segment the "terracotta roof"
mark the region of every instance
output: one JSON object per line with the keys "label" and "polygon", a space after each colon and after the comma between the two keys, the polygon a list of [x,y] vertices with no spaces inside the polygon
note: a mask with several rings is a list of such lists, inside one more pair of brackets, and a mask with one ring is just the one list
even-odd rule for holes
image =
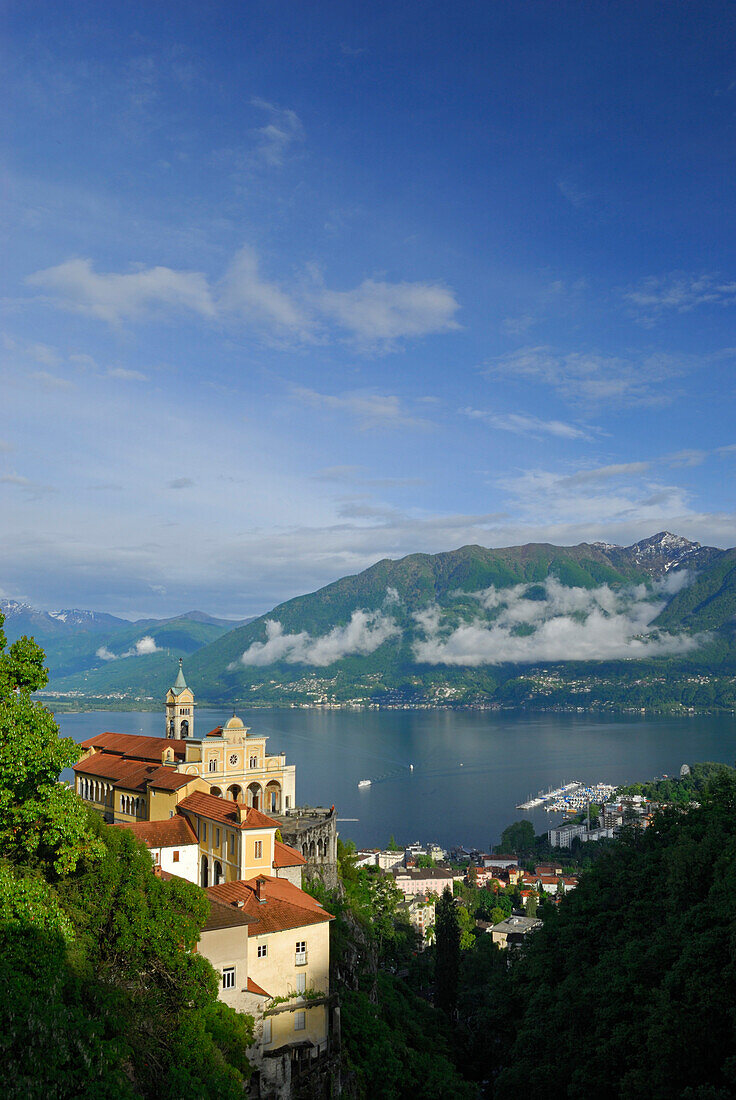
{"label": "terracotta roof", "polygon": [[200,931],[205,932],[232,927],[249,925],[253,919],[245,910],[231,905],[223,904],[210,897],[210,910],[207,920]]}
{"label": "terracotta roof", "polygon": [[273,866],[277,868],[302,865],[306,864],[306,859],[298,852],[293,848],[277,840],[275,842]]}
{"label": "terracotta roof", "polygon": [[162,765],[158,768],[153,777],[150,781],[150,785],[158,789],[171,790],[175,790],[198,778],[197,775],[178,772],[169,766]]}
{"label": "terracotta roof", "polygon": [[170,847],[197,844],[197,837],[186,819],[180,815],[172,818],[159,821],[146,821],[133,824],[119,823],[111,827],[127,828],[149,848],[160,847]]}
{"label": "terracotta roof", "polygon": [[256,879],[222,883],[207,889],[207,894],[212,900],[233,905],[243,901],[243,910],[252,918],[253,923],[249,925],[248,935],[261,935],[314,924],[319,924],[335,919],[309,895],[286,880],[263,875],[258,877],[263,884],[262,891],[266,902],[260,901],[256,895]]}
{"label": "terracotta roof", "polygon": [[96,753],[73,765],[73,770],[79,773],[96,776],[112,780],[118,779],[130,773],[132,769],[141,766],[141,762],[124,760],[118,757],[101,753]]}
{"label": "terracotta roof", "polygon": [[222,735],[222,726],[218,726],[206,734],[207,737],[218,737]]}
{"label": "terracotta roof", "polygon": [[268,993],[248,976],[247,983],[247,991],[254,994],[265,997],[270,998],[272,995]]}
{"label": "terracotta roof", "polygon": [[160,763],[163,750],[168,747],[173,748],[175,759],[184,761],[186,741],[138,735],[121,734],[108,731],[96,735],[81,743],[82,748],[92,748],[116,755]]}
{"label": "terracotta roof", "polygon": [[191,812],[203,817],[225,824],[233,828],[279,828],[279,823],[252,807],[248,807],[245,821],[241,823],[239,819],[239,809],[242,805],[232,800],[201,792],[193,792],[179,803],[178,810]]}

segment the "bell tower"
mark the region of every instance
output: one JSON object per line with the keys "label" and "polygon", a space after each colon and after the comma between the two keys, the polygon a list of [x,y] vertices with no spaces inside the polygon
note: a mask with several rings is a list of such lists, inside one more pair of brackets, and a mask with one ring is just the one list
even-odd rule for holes
{"label": "bell tower", "polygon": [[175,683],[167,692],[165,702],[165,736],[170,739],[183,739],[194,738],[194,709],[196,705],[193,692],[186,684],[183,671],[183,659],[180,657],[178,674]]}

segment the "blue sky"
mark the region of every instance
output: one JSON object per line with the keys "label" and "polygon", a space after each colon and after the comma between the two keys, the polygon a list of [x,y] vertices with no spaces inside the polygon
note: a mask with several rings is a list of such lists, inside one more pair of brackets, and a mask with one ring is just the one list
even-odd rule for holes
{"label": "blue sky", "polygon": [[1,117],[2,335],[0,342],[0,594],[45,606],[88,606],[130,616],[171,614],[193,607],[231,616],[252,614],[387,556],[534,541],[632,541],[664,528],[719,546],[736,544],[734,388],[736,293],[734,6],[720,3],[329,3],[26,3],[3,4]]}

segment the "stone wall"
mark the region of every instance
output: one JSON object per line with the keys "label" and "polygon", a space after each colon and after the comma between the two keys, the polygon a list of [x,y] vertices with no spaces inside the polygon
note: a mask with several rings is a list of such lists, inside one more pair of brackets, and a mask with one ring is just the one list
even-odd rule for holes
{"label": "stone wall", "polygon": [[279,822],[280,831],[284,842],[301,853],[307,862],[303,870],[306,878],[319,877],[329,889],[336,889],[338,884],[337,869],[337,813],[333,804],[331,808],[317,807],[297,807],[282,815],[269,815]]}

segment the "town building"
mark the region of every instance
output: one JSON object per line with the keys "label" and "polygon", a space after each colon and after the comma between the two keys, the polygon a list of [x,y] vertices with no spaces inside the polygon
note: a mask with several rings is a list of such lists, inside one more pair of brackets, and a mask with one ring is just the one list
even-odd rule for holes
{"label": "town building", "polygon": [[494,925],[491,931],[493,942],[503,949],[521,946],[525,936],[542,925],[542,921],[536,918],[514,915],[509,918]]}
{"label": "town building", "polygon": [[445,887],[449,885],[451,889],[454,881],[463,882],[463,874],[444,868],[394,868],[393,873],[397,888],[403,892],[406,897],[421,894],[425,895],[429,894],[440,895]]}
{"label": "town building", "polygon": [[398,911],[405,913],[410,923],[421,936],[423,946],[429,942],[434,929],[436,909],[436,895],[417,894],[406,898],[403,902],[399,903]]}

